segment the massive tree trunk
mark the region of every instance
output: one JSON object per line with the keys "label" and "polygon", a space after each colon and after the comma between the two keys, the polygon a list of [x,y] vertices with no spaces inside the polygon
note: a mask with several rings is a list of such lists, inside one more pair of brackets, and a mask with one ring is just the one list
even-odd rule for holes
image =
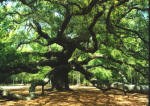
{"label": "massive tree trunk", "polygon": [[31,97],[35,97],[35,88],[38,86],[42,86],[42,94],[44,94],[44,87],[51,79],[51,84],[52,86],[50,90],[55,90],[53,89],[60,90],[69,90],[69,86],[68,73],[70,70],[69,71],[69,66],[67,65],[61,65],[57,67],[51,71],[47,73],[44,79],[42,80],[33,80],[29,89],[29,92]]}
{"label": "massive tree trunk", "polygon": [[49,76],[51,81],[52,86],[51,90],[55,89],[58,90],[69,90],[70,88],[69,87],[69,83],[68,74],[70,70],[70,67],[67,65],[61,65],[57,67],[53,70],[51,72]]}

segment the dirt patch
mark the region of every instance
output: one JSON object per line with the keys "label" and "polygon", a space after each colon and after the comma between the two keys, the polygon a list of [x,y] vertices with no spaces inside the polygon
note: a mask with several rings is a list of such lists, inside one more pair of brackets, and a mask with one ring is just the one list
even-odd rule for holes
{"label": "dirt patch", "polygon": [[[86,87],[82,86],[78,87],[79,86],[77,86],[70,87],[74,90],[72,91],[62,92],[54,91],[50,91],[52,92],[45,91],[45,94],[40,96],[41,90],[39,86],[36,90],[36,92],[39,96],[36,99],[32,100],[19,100],[15,101],[9,100],[0,100],[0,106],[147,106],[148,104],[148,95],[139,94],[137,93],[132,93],[134,94],[129,93],[126,95],[123,94],[123,92],[112,90],[105,93],[103,93],[99,90],[93,87]],[[13,92],[27,96],[28,94],[28,89],[26,88],[18,90],[10,90]]]}

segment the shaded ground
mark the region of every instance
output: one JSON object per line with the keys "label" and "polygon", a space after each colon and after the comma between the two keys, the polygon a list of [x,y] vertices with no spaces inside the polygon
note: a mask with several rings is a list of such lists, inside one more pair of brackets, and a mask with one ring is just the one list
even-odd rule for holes
{"label": "shaded ground", "polygon": [[[41,91],[40,87],[37,88],[37,92],[36,93],[41,96],[33,100],[19,100],[13,101],[9,100],[4,100],[0,99],[0,106],[147,106],[148,104],[148,96],[146,95],[136,93],[124,95],[122,92],[116,91],[114,90],[103,93],[99,90],[94,87],[76,86],[72,86],[73,91],[61,92],[55,91],[49,92],[45,91],[45,95],[40,95],[41,92],[40,89]],[[10,90],[13,92],[27,96],[28,95],[28,91],[27,87],[23,88],[18,90],[17,88],[16,90],[12,89]]]}

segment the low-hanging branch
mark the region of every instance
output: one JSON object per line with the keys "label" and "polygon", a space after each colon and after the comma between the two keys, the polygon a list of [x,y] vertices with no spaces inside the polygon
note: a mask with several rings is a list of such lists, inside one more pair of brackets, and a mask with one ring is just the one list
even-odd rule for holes
{"label": "low-hanging branch", "polygon": [[71,64],[73,64],[75,68],[74,70],[78,71],[84,75],[86,79],[90,81],[90,80],[93,76],[93,74],[92,73],[87,71],[83,66],[78,63],[74,61],[72,61]]}
{"label": "low-hanging branch", "polygon": [[[145,77],[147,77],[145,76],[149,77],[141,71],[139,69],[137,66],[138,65],[134,65],[130,64],[126,61],[117,60],[115,59],[111,56],[107,57],[107,59],[114,61],[116,63],[122,64],[126,64],[132,67],[138,72]],[[147,69],[147,67],[145,67],[139,66],[143,68],[143,69]]]}
{"label": "low-hanging branch", "polygon": [[[138,69],[142,69],[139,67],[141,67],[146,70],[149,68],[147,67],[143,67],[142,65],[138,64],[138,68],[137,65],[133,65],[128,63],[127,61],[123,61],[116,59],[111,56],[102,55],[98,56],[100,55],[96,56],[91,56],[84,60],[85,61],[77,62],[81,65],[87,64],[90,60],[95,59],[102,59],[109,60],[109,62],[113,61],[112,62],[120,64],[120,65],[125,64],[130,66],[134,68],[136,72],[140,73],[142,76],[147,77],[148,77],[147,74],[143,74],[145,73]],[[90,66],[86,66],[87,69],[89,69],[93,67],[96,67],[101,66],[105,68],[106,69],[115,70],[119,70],[117,68],[113,67],[111,66],[113,65],[109,65],[109,67],[104,65],[105,64],[96,64],[98,65]]]}
{"label": "low-hanging branch", "polygon": [[111,89],[118,90],[124,92],[125,96],[127,92],[128,93],[137,93],[148,94],[149,90],[149,89],[148,85],[141,85],[127,84],[119,82],[108,83],[106,84],[107,83],[104,84],[105,81],[103,82],[104,81],[94,80],[92,81],[91,81],[94,86],[99,89],[103,91],[103,92],[107,92],[109,90],[113,90]]}

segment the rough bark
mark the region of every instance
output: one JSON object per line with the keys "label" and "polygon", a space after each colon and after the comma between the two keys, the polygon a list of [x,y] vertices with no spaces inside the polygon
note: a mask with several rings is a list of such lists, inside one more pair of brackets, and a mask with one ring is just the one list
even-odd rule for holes
{"label": "rough bark", "polygon": [[13,93],[10,92],[1,88],[0,89],[0,97],[5,99],[12,100],[30,100],[34,98],[33,96],[29,96],[25,97],[25,96]]}
{"label": "rough bark", "polygon": [[70,70],[69,68],[71,68],[67,65],[61,65],[59,66],[53,70],[51,72],[49,76],[52,84],[52,86],[51,90],[55,89],[58,90],[69,90],[69,83],[68,74]]}
{"label": "rough bark", "polygon": [[119,90],[124,92],[124,94],[129,93],[135,93],[148,94],[149,90],[149,86],[147,85],[140,85],[130,84],[126,84],[118,82],[109,83],[109,81],[104,81],[106,82],[97,80],[91,80],[91,82],[93,85],[94,86],[103,91],[104,92],[108,91],[109,90],[114,89]]}
{"label": "rough bark", "polygon": [[8,91],[1,88],[0,89],[0,97],[8,99],[25,99],[23,96],[16,94],[11,93]]}

